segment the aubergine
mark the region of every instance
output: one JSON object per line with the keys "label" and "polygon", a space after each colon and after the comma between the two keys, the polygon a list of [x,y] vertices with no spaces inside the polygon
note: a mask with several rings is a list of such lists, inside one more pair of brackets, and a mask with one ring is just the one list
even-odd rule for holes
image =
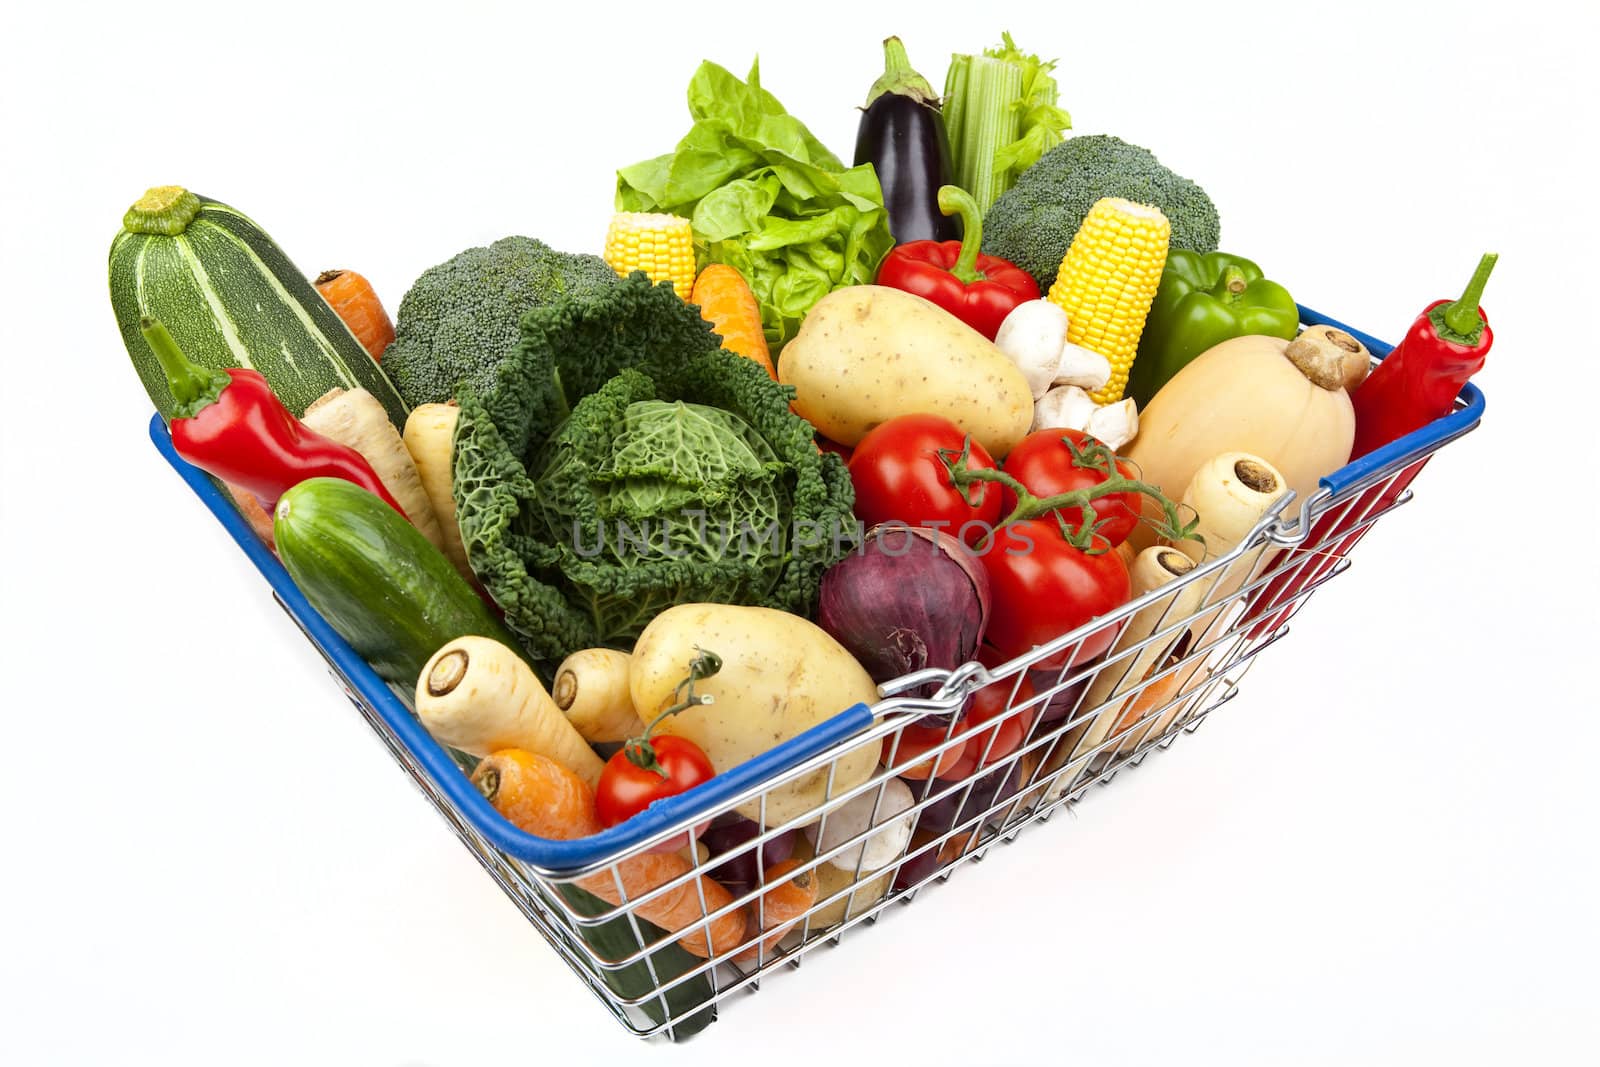
{"label": "aubergine", "polygon": [[896,36],[884,40],[885,72],[871,88],[859,125],[854,164],[872,163],[880,182],[892,236],[898,244],[919,240],[958,241],[962,234],[958,219],[944,214],[938,206],[938,188],[950,183],[951,154],[937,96],[928,82],[910,66],[905,47]]}

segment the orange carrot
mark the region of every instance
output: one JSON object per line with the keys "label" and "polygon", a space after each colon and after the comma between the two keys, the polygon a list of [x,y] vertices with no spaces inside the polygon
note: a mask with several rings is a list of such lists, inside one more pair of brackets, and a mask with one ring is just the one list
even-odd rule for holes
{"label": "orange carrot", "polygon": [[314,283],[317,290],[337,313],[374,361],[380,361],[385,350],[396,337],[392,322],[369,281],[357,272],[346,270],[329,270],[319,275]]}
{"label": "orange carrot", "polygon": [[251,529],[268,548],[276,551],[273,533],[272,516],[253,493],[243,487],[222,481],[223,488]]}
{"label": "orange carrot", "polygon": [[702,318],[711,323],[722,338],[724,348],[760,364],[775,381],[776,375],[761,322],[759,305],[748,285],[736,269],[725,264],[711,264],[701,271],[692,288],[691,302],[700,306]]}
{"label": "orange carrot", "polygon": [[[1118,749],[1121,754],[1131,753],[1148,735],[1152,739],[1159,736],[1170,724],[1170,717],[1176,710],[1163,711],[1160,716],[1151,718],[1149,722],[1141,726],[1141,722],[1174,699],[1184,678],[1184,670],[1175,670],[1150,683],[1131,701],[1123,712],[1113,732],[1122,736]],[[1146,674],[1146,679],[1162,668],[1159,664]]]}
{"label": "orange carrot", "polygon": [[[518,749],[504,749],[482,759],[471,778],[501,816],[528,833],[552,839],[573,839],[589,836],[602,830],[591,789],[579,776],[547,758]],[[577,885],[608,903],[618,905],[624,891],[630,902],[691,870],[684,858],[676,853],[648,853],[632,857],[617,864],[622,893],[610,869],[577,880]],[[686,882],[634,910],[637,915],[671,932],[681,931],[732,902],[732,896],[721,884],[703,876]],[[730,950],[745,938],[746,913],[739,908],[709,923],[710,946],[705,925],[679,940],[680,946],[703,959]]]}
{"label": "orange carrot", "polygon": [[[802,863],[797,859],[789,859],[768,869],[765,874],[765,884],[770,885],[761,896],[762,905],[763,937],[760,943],[769,954],[815,903],[817,898],[817,881],[814,867],[791,877],[789,873]],[[757,959],[757,945],[753,944],[734,958],[738,962],[751,962]]]}

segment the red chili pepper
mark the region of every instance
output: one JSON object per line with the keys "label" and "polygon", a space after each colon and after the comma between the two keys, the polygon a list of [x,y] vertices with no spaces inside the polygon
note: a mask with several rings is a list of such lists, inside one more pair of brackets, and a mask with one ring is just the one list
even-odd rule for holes
{"label": "red chili pepper", "polygon": [[1471,376],[1481,369],[1494,339],[1485,314],[1478,303],[1498,255],[1485,254],[1462,296],[1457,300],[1440,299],[1430,304],[1412,325],[1403,339],[1351,396],[1356,416],[1356,434],[1352,458],[1360,457],[1451,412],[1455,398]]}
{"label": "red chili pepper", "polygon": [[962,241],[915,241],[897,246],[883,260],[876,277],[877,284],[892,287],[924,297],[953,314],[992,341],[1004,319],[1016,305],[1041,298],[1037,284],[1030,274],[1004,259],[978,254],[982,236],[980,211],[972,196],[958,187],[946,185],[938,191],[938,206],[946,215],[960,214],[964,228]]}
{"label": "red chili pepper", "polygon": [[[1415,319],[1405,337],[1351,395],[1357,422],[1352,458],[1359,458],[1449,413],[1462,386],[1482,367],[1493,340],[1486,314],[1478,303],[1498,255],[1485,253],[1460,300],[1435,300]],[[1295,597],[1325,576],[1354,548],[1371,525],[1359,525],[1395,504],[1429,458],[1423,457],[1392,477],[1323,515],[1303,543],[1308,546],[1335,544],[1318,550],[1315,558],[1297,559],[1310,554],[1305,547],[1278,554],[1267,569],[1284,569],[1255,596],[1240,621],[1252,639],[1265,636],[1286,622],[1296,609]]]}
{"label": "red chili pepper", "polygon": [[259,372],[243,368],[212,369],[194,363],[184,355],[164,325],[150,318],[141,319],[141,331],[161,364],[178,405],[169,425],[175,451],[186,461],[223,480],[238,485],[259,497],[269,510],[290,487],[313,477],[340,477],[374,493],[401,514],[405,514],[368,462],[357,452],[304,426],[282,403]]}

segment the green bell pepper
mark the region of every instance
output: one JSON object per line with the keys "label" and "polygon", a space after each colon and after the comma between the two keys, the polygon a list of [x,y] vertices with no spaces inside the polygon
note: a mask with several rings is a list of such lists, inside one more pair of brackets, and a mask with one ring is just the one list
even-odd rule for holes
{"label": "green bell pepper", "polygon": [[1264,278],[1261,270],[1252,260],[1222,252],[1200,253],[1173,248],[1169,253],[1159,286],[1145,324],[1125,392],[1142,409],[1168,380],[1198,355],[1222,341],[1245,335],[1266,335],[1292,340],[1300,321],[1295,300],[1283,286]]}

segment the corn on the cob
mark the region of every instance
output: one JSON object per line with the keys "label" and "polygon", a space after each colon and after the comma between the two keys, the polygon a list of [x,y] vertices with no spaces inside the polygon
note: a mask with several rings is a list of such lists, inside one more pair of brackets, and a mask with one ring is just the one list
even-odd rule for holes
{"label": "corn on the cob", "polygon": [[689,219],[668,214],[624,212],[614,215],[607,233],[603,258],[622,278],[635,271],[643,271],[652,282],[669,281],[680,298],[689,300],[696,275],[691,225]]}
{"label": "corn on the cob", "polygon": [[1093,205],[1069,247],[1047,299],[1067,312],[1069,321],[1067,339],[1107,358],[1113,370],[1105,386],[1089,394],[1099,405],[1121,400],[1140,337],[1164,268],[1170,237],[1170,222],[1159,209],[1118,198],[1102,198]]}

